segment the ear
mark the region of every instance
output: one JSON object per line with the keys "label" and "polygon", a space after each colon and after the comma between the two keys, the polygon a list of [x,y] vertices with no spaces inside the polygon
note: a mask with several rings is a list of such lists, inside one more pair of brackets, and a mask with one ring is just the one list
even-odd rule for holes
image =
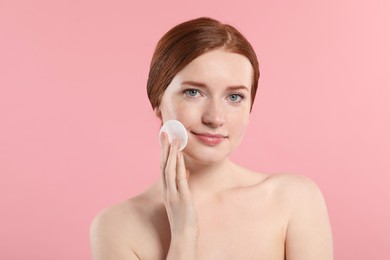
{"label": "ear", "polygon": [[154,112],[157,117],[161,120],[162,120],[162,116],[161,111],[157,106],[155,109],[154,107]]}

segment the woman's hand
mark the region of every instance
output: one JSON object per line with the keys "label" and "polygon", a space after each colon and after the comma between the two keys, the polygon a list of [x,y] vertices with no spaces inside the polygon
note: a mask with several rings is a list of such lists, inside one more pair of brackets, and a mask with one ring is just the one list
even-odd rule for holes
{"label": "woman's hand", "polygon": [[171,230],[171,237],[173,241],[176,238],[181,239],[184,237],[197,239],[199,232],[197,214],[189,188],[187,180],[187,173],[182,152],[178,151],[179,144],[177,140],[174,140],[170,146],[166,132],[161,132],[161,146],[162,150],[160,167],[161,168],[163,187],[163,194],[167,213]]}

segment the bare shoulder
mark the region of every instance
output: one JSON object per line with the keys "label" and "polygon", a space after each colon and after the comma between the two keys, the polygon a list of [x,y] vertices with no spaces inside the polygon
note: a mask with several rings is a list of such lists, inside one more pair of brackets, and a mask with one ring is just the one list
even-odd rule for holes
{"label": "bare shoulder", "polygon": [[305,211],[321,209],[323,212],[326,208],[324,197],[322,192],[317,184],[309,177],[302,175],[290,173],[265,173],[255,172],[242,168],[248,177],[246,182],[248,190],[253,190],[263,198],[270,199],[274,205],[278,205],[281,206],[280,210],[283,210],[286,221],[295,214],[303,214]]}
{"label": "bare shoulder", "polygon": [[316,183],[310,178],[306,176],[296,174],[288,173],[284,173],[282,174],[274,174],[268,175],[264,182],[269,185],[278,193],[282,196],[284,196],[290,200],[301,200],[305,198],[313,198],[323,200],[323,195],[320,189]]}
{"label": "bare shoulder", "polygon": [[132,209],[131,203],[122,202],[101,210],[93,219],[90,226],[90,246],[93,260],[118,259],[139,259],[134,252],[132,245],[128,243],[129,239],[129,234],[132,228],[130,224],[132,222],[137,221],[137,212]]}
{"label": "bare shoulder", "polygon": [[135,252],[137,238],[135,237],[142,232],[142,221],[144,221],[143,213],[140,206],[140,202],[138,198],[132,198],[110,206],[100,211],[93,219],[90,225],[90,244],[93,260],[116,259],[139,259]]}
{"label": "bare shoulder", "polygon": [[104,232],[109,233],[107,232],[118,231],[114,229],[120,228],[121,230],[125,230],[132,227],[130,223],[137,222],[140,216],[137,210],[137,205],[132,199],[128,199],[128,200],[115,204],[101,210],[93,219],[91,223],[91,231]]}
{"label": "bare shoulder", "polygon": [[297,174],[289,173],[274,173],[274,174],[259,172],[255,172],[246,168],[238,166],[241,172],[246,174],[241,174],[240,178],[243,179],[241,176],[247,176],[246,181],[247,186],[251,186],[249,185],[255,183],[254,187],[264,188],[270,191],[275,192],[280,195],[288,195],[289,197],[293,196],[293,197],[302,195],[302,193],[313,194],[322,194],[318,186],[313,180],[306,176]]}
{"label": "bare shoulder", "polygon": [[268,180],[280,196],[280,200],[288,207],[288,222],[286,236],[286,253],[287,259],[320,259],[329,260],[333,259],[333,245],[331,228],[326,203],[323,195],[317,184],[311,179],[304,176],[293,174],[277,174],[269,177]]}

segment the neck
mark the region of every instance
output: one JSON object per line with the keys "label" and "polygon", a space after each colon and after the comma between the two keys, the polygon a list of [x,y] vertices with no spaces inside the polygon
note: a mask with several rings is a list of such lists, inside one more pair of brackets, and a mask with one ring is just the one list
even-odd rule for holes
{"label": "neck", "polygon": [[191,192],[193,194],[196,196],[201,194],[203,196],[217,195],[217,194],[227,190],[235,186],[235,175],[234,175],[236,167],[228,158],[224,159],[224,160],[214,164],[203,164],[199,162],[192,160],[188,158],[185,158],[186,168],[190,171],[190,175],[188,181]]}

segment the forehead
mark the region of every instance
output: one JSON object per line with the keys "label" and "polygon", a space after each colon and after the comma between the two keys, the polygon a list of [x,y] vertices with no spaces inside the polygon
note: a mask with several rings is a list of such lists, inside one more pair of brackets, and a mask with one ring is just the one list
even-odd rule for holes
{"label": "forehead", "polygon": [[222,50],[214,50],[202,54],[191,62],[175,76],[174,81],[198,81],[206,84],[226,86],[233,85],[243,85],[248,87],[249,89],[252,84],[253,74],[253,69],[249,60],[243,55]]}

